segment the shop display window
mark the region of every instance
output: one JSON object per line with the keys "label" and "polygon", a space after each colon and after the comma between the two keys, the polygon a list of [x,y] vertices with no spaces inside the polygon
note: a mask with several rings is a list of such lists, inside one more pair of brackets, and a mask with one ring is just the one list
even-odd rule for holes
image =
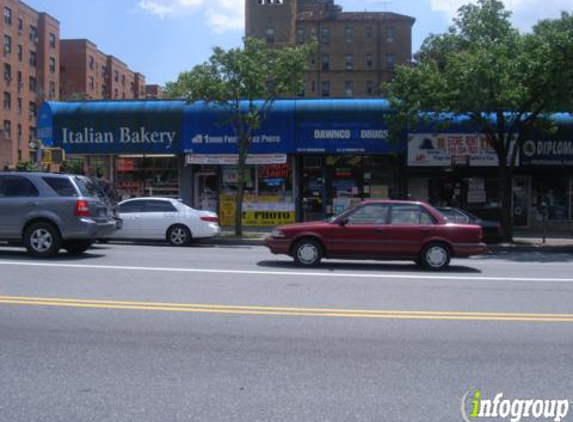
{"label": "shop display window", "polygon": [[533,181],[534,196],[536,199],[537,206],[546,205],[547,215],[547,220],[567,220],[571,218],[570,210],[571,202],[571,178],[567,177],[535,177]]}
{"label": "shop display window", "polygon": [[147,196],[159,196],[176,198],[179,194],[179,187],[177,157],[171,156],[153,156],[149,157],[143,156],[121,156],[115,159],[115,182],[116,188],[123,199],[134,197]]}

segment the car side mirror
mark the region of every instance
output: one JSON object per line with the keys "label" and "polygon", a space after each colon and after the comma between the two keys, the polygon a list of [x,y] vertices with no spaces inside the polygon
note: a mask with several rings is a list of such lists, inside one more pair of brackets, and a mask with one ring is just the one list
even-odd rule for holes
{"label": "car side mirror", "polygon": [[349,220],[347,218],[343,218],[336,221],[338,222],[336,223],[342,227],[346,226],[348,224]]}

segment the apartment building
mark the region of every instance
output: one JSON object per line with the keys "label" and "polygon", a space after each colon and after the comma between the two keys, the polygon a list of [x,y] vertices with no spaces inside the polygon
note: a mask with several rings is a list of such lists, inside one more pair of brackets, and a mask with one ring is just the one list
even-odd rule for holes
{"label": "apartment building", "polygon": [[379,96],[382,83],[392,79],[396,65],[410,63],[412,55],[412,27],[415,22],[413,17],[387,12],[343,12],[341,7],[332,0],[246,0],[246,21],[245,28],[246,36],[264,39],[269,44],[277,47],[307,43],[314,39],[317,43],[317,50],[310,60],[308,71],[305,78],[304,90],[299,96],[310,98],[325,97],[344,97],[363,98]]}
{"label": "apartment building", "polygon": [[2,68],[2,77],[0,81],[0,95],[2,95],[2,106],[0,110],[0,170],[9,167],[14,166],[16,162],[29,159],[31,146],[35,148],[37,112],[43,100],[59,100],[59,85],[60,29],[59,22],[48,14],[38,12],[24,3],[17,0],[0,0],[0,9],[3,15],[0,21],[0,35],[3,41],[1,64]]}
{"label": "apartment building", "polygon": [[85,39],[66,39],[60,41],[61,59],[61,79],[60,92],[62,100],[93,99],[107,99],[116,100],[145,98],[145,79],[144,75],[130,70],[127,64],[115,57],[101,52],[92,41]]}
{"label": "apartment building", "polygon": [[164,97],[164,90],[162,86],[155,84],[149,84],[151,85],[146,85],[145,89],[146,95],[146,99],[163,99]]}

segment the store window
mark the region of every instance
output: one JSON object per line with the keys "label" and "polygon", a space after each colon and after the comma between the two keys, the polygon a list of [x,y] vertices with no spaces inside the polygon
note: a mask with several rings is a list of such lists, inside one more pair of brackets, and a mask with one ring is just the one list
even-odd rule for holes
{"label": "store window", "polygon": [[536,203],[538,207],[545,203],[546,206],[548,220],[567,220],[571,218],[570,208],[572,203],[571,192],[571,177],[566,177],[545,176],[541,177],[537,177],[533,179],[533,194],[536,199]]}
{"label": "store window", "polygon": [[124,198],[147,196],[156,196],[177,198],[179,195],[178,165],[176,156],[155,156],[151,157],[141,156],[121,156],[116,159],[115,166],[115,184],[119,194]]}

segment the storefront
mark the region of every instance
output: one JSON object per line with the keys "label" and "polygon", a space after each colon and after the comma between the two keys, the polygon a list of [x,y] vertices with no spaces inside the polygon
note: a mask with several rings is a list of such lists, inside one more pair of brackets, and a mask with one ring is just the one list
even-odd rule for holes
{"label": "storefront", "polygon": [[573,229],[573,122],[570,115],[558,114],[553,116],[558,129],[550,133],[545,133],[538,131],[532,134],[530,139],[524,143],[520,152],[521,163],[520,174],[523,174],[524,185],[528,181],[531,199],[529,203],[528,212],[531,216],[531,225],[536,228],[546,224],[553,228]]}
{"label": "storefront", "polygon": [[[499,219],[501,202],[497,171],[497,156],[480,134],[468,129],[436,133],[432,130],[420,130],[406,138],[391,139],[385,119],[390,110],[385,100],[278,100],[268,112],[261,128],[255,132],[247,160],[248,166],[243,221],[248,225],[272,226],[289,222],[320,219],[333,215],[362,200],[373,198],[407,198],[423,200],[436,205],[460,206],[484,218]],[[234,221],[234,197],[237,190],[238,140],[223,110],[200,102],[188,104],[182,101],[115,101],[108,102],[45,103],[39,112],[38,134],[44,145],[64,148],[68,156],[82,161],[86,173],[114,181],[124,197],[152,195],[178,197],[195,208],[217,210],[223,223],[232,225]],[[549,138],[536,134],[524,145],[514,179],[513,200],[514,220],[517,226],[536,226],[540,220],[540,205],[545,204],[548,221],[563,222],[572,220],[573,160],[571,118],[556,116],[560,130]]]}

